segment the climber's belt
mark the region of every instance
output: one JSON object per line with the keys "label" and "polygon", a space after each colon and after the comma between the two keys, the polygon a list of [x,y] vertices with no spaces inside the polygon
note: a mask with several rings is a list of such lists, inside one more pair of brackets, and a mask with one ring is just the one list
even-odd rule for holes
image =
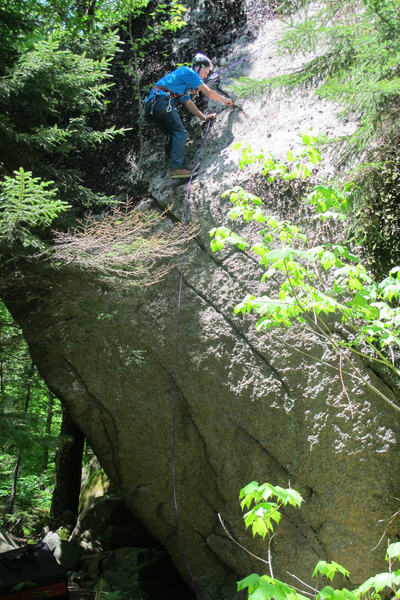
{"label": "climber's belt", "polygon": [[181,94],[172,92],[172,91],[167,88],[163,86],[153,86],[153,88],[151,88],[157,92],[158,90],[166,93],[175,100],[180,98],[181,96]]}

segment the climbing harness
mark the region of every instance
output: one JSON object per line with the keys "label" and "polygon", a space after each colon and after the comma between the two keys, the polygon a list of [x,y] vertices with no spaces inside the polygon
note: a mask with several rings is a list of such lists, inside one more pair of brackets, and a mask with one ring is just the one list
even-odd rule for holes
{"label": "climbing harness", "polygon": [[[161,86],[154,86],[151,90],[155,92],[152,97],[148,99],[144,109],[145,111],[145,115],[154,116],[154,108],[157,97],[160,91],[166,92],[168,98],[168,102],[167,106],[157,113],[159,115],[165,112],[170,112],[173,108],[171,101],[181,97],[181,95],[170,92],[168,89]],[[149,110],[147,109],[149,106]]]}
{"label": "climbing harness", "polygon": [[143,124],[147,119],[147,117],[154,117],[154,107],[157,97],[160,92],[164,92],[168,97],[168,105],[161,110],[158,114],[159,115],[165,112],[170,112],[174,107],[171,103],[172,100],[178,100],[184,95],[173,92],[167,88],[163,86],[154,85],[150,90],[149,95],[154,92],[150,99],[148,95],[146,100],[144,100],[140,115],[137,121],[138,125]]}
{"label": "climbing harness", "polygon": [[158,91],[162,91],[164,92],[169,96],[176,100],[176,99],[180,99],[185,94],[181,94],[174,92],[163,86],[155,85],[152,89],[156,91],[156,94]]}

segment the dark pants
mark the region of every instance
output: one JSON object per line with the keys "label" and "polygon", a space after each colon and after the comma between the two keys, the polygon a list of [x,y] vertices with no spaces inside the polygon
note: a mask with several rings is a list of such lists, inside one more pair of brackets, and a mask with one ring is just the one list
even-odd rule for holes
{"label": "dark pants", "polygon": [[150,122],[154,123],[161,131],[167,135],[166,152],[170,159],[171,170],[178,169],[187,168],[185,153],[185,147],[187,139],[187,132],[181,120],[174,100],[165,94],[157,94],[153,104],[153,99],[146,101],[146,119]]}

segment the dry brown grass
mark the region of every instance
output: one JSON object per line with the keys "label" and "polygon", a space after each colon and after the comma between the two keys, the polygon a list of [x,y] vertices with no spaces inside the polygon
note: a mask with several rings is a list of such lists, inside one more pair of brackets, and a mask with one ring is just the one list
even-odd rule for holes
{"label": "dry brown grass", "polygon": [[129,283],[147,287],[161,280],[174,265],[173,257],[186,251],[189,241],[196,236],[199,230],[198,224],[174,224],[165,218],[169,208],[161,213],[154,210],[143,210],[133,209],[131,201],[114,208],[108,215],[99,217],[91,215],[78,222],[74,229],[66,232],[55,232],[55,244],[47,253],[53,259],[63,265],[73,263],[81,268],[95,271],[109,278],[124,278]]}

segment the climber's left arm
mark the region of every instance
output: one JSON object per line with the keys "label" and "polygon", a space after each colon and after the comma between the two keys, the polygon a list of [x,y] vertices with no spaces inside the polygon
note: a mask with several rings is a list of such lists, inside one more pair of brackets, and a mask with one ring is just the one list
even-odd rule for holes
{"label": "climber's left arm", "polygon": [[203,84],[198,87],[196,91],[200,91],[204,94],[210,99],[221,103],[226,105],[227,106],[232,106],[235,104],[234,103],[231,99],[226,97],[212,89],[205,84]]}
{"label": "climber's left arm", "polygon": [[208,121],[208,120],[216,118],[216,113],[211,113],[207,115],[201,112],[192,100],[187,100],[183,102],[183,103],[186,109],[192,114],[198,118],[203,121]]}

